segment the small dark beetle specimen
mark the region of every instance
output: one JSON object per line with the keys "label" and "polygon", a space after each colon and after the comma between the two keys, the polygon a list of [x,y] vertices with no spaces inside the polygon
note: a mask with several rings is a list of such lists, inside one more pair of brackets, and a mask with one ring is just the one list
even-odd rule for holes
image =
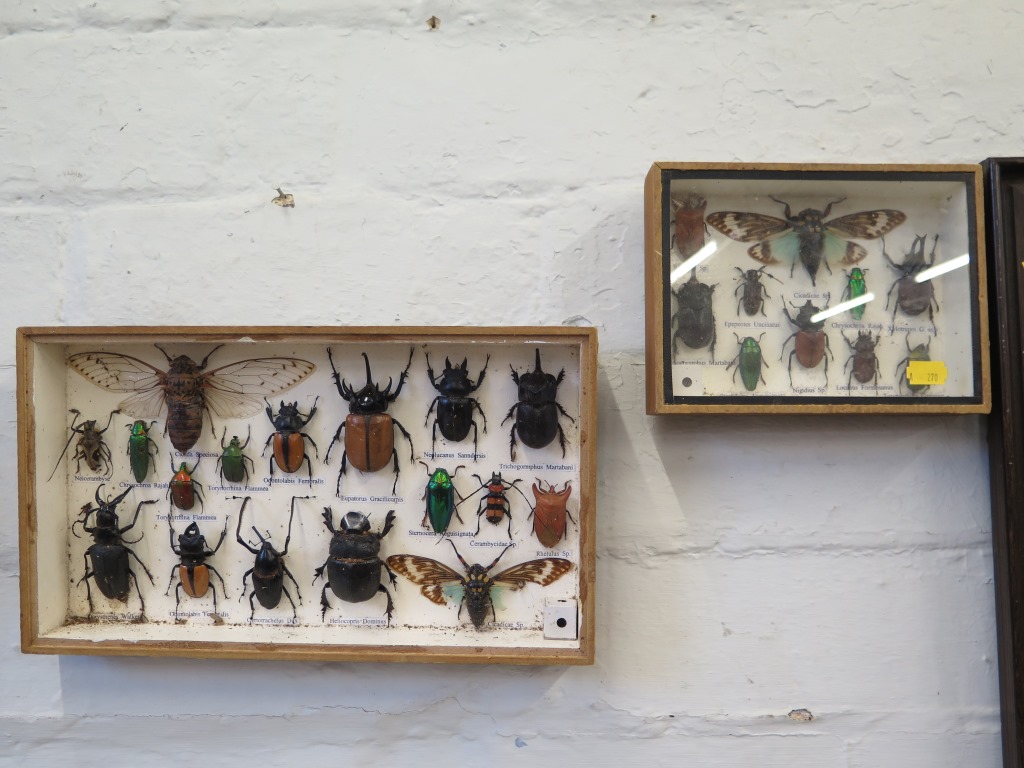
{"label": "small dark beetle specimen", "polygon": [[857,341],[851,341],[843,332],[843,338],[853,352],[843,368],[850,367],[850,376],[848,380],[848,388],[852,390],[852,382],[854,378],[864,385],[873,380],[877,390],[879,362],[875,353],[875,349],[880,339],[880,333],[873,337],[870,331],[858,331]]}
{"label": "small dark beetle specimen", "polygon": [[289,404],[282,401],[276,415],[267,401],[266,413],[276,430],[268,439],[263,450],[263,455],[273,441],[273,458],[270,463],[270,477],[273,478],[274,462],[284,473],[293,473],[298,471],[305,460],[310,483],[312,483],[311,461],[305,451],[304,440],[308,440],[318,455],[318,449],[312,438],[302,430],[317,412],[317,397],[308,415],[304,417],[299,410],[297,401]]}
{"label": "small dark beetle specimen", "polygon": [[759,311],[762,316],[766,316],[763,308],[764,298],[770,298],[764,285],[761,281],[762,275],[781,283],[782,282],[769,273],[764,272],[766,265],[758,269],[750,269],[745,271],[738,267],[734,267],[740,274],[739,278],[740,283],[734,291],[734,295],[742,293],[737,305],[737,316],[739,316],[741,305],[747,316],[755,316]]}
{"label": "small dark beetle specimen", "polygon": [[[153,584],[152,574],[138,556],[126,546],[123,534],[134,527],[143,505],[157,503],[153,499],[139,502],[132,521],[128,526],[119,527],[116,506],[127,496],[134,486],[130,487],[113,499],[104,500],[100,498],[101,483],[95,491],[96,508],[88,504],[82,510],[82,519],[72,523],[72,533],[78,537],[74,530],[76,525],[82,525],[83,531],[93,537],[93,542],[85,552],[85,574],[78,583],[86,582],[90,617],[94,609],[89,582],[90,578],[94,580],[101,593],[109,599],[127,603],[131,584],[134,580],[140,603],[140,619],[145,620],[145,606],[135,573],[130,566],[129,557],[134,557]],[[89,516],[96,514],[94,527],[88,526]]]}
{"label": "small dark beetle specimen", "polygon": [[149,431],[156,422],[150,422],[148,428],[145,421],[137,420],[127,426],[131,431],[129,438],[126,452],[129,457],[132,472],[137,482],[144,482],[155,459],[154,454],[150,453],[148,446],[152,445],[158,453],[159,447],[149,436]]}
{"label": "small dark beetle specimen", "polygon": [[386,570],[393,586],[398,582],[395,575],[379,557],[381,540],[388,534],[394,525],[395,511],[389,510],[381,533],[371,533],[368,516],[351,510],[341,519],[341,530],[334,529],[332,508],[325,506],[323,516],[325,525],[332,534],[328,557],[324,564],[315,570],[315,578],[322,578],[326,569],[327,579],[321,595],[322,621],[330,607],[326,597],[328,587],[343,601],[357,603],[369,600],[381,591],[387,596],[386,614],[389,625],[394,611],[394,604],[390,593],[381,581],[382,569]]}
{"label": "small dark beetle specimen", "polygon": [[207,550],[207,541],[194,521],[188,526],[183,534],[176,536],[179,543],[175,544],[175,533],[170,515],[168,515],[170,545],[175,555],[179,557],[180,563],[173,567],[165,595],[169,593],[176,574],[179,580],[176,590],[175,616],[177,616],[182,589],[189,597],[200,598],[205,596],[208,589],[213,591],[213,607],[215,615],[217,610],[217,595],[215,585],[211,583],[210,574],[211,570],[221,581],[225,599],[227,594],[223,578],[212,565],[207,565],[205,561],[217,552],[225,539],[230,519],[225,519],[225,525],[217,545],[211,550]]}
{"label": "small dark beetle specimen", "polygon": [[535,449],[545,448],[557,435],[564,458],[566,449],[564,432],[558,420],[559,413],[575,423],[556,398],[558,388],[565,376],[564,367],[557,377],[542,370],[540,352],[538,347],[535,351],[535,370],[521,375],[513,368],[511,375],[518,388],[518,402],[514,404],[503,421],[502,425],[515,414],[515,422],[510,431],[510,457],[513,462],[516,456],[516,437],[517,433],[524,444]]}
{"label": "small dark beetle specimen", "polygon": [[390,404],[397,399],[405,383],[412,360],[414,348],[410,348],[409,360],[401,375],[397,388],[391,393],[392,378],[383,390],[373,381],[368,356],[362,352],[366,370],[366,384],[360,390],[353,390],[341,377],[334,365],[330,348],[327,349],[336,387],[342,398],[348,403],[350,413],[339,427],[328,449],[325,463],[329,463],[330,451],[345,429],[344,451],[335,492],[340,494],[340,483],[349,460],[360,472],[375,472],[383,468],[393,458],[395,475],[392,494],[395,493],[400,470],[393,428],[397,427],[410,443],[410,464],[414,461],[411,437],[404,427],[386,412]]}
{"label": "small dark beetle specimen", "polygon": [[696,350],[710,345],[709,350],[713,361],[716,338],[716,330],[712,304],[712,294],[717,285],[710,285],[699,282],[694,269],[689,280],[681,285],[678,290],[674,290],[678,308],[676,315],[676,329],[673,335],[673,350],[677,339],[681,339],[686,346]]}
{"label": "small dark beetle specimen", "polygon": [[920,315],[927,311],[935,333],[937,333],[937,327],[934,321],[934,311],[938,311],[939,306],[935,296],[935,289],[932,281],[916,282],[915,277],[922,271],[935,263],[935,254],[938,238],[937,234],[928,261],[925,260],[924,251],[926,243],[926,235],[915,236],[910,252],[906,254],[904,261],[900,264],[895,263],[886,252],[883,238],[883,256],[892,268],[901,275],[892,285],[887,295],[886,310],[889,305],[893,291],[897,291],[896,300],[893,310],[894,321],[897,309],[910,316]]}
{"label": "small dark beetle specimen", "polygon": [[75,435],[80,435],[76,445],[76,450],[73,457],[76,461],[76,473],[80,471],[80,464],[83,459],[91,471],[100,472],[104,466],[107,468],[106,477],[112,476],[112,469],[111,453],[101,436],[109,428],[113,415],[121,412],[116,409],[110,413],[107,425],[101,430],[96,429],[96,420],[86,420],[76,427],[77,418],[81,415],[79,410],[70,408],[69,412],[75,414],[70,430],[71,434],[48,480],[52,479]]}
{"label": "small dark beetle specimen", "polygon": [[[914,395],[929,389],[930,384],[913,384],[909,383],[908,367],[911,362],[925,362],[930,361],[930,339],[926,342],[911,347],[908,332],[905,341],[908,352],[908,356],[898,363],[896,369],[896,376],[900,383],[900,391],[903,393],[905,385]],[[902,367],[903,373],[899,373]]]}
{"label": "small dark beetle specimen", "polygon": [[484,379],[490,355],[489,354],[475,384],[471,381],[468,370],[468,358],[464,359],[461,365],[452,366],[448,358],[445,359],[445,367],[441,374],[435,378],[429,359],[429,354],[425,353],[427,364],[427,373],[433,387],[440,393],[432,402],[423,425],[428,423],[432,411],[437,405],[437,413],[432,432],[431,455],[436,451],[436,435],[438,428],[447,440],[458,442],[466,438],[472,426],[474,436],[473,441],[474,457],[477,452],[478,433],[476,423],[473,419],[473,407],[479,411],[484,423],[483,430],[486,435],[486,418],[478,401],[470,395],[480,387]]}
{"label": "small dark beetle specimen", "polygon": [[790,355],[788,369],[791,387],[793,386],[792,377],[792,363],[794,355],[803,367],[809,369],[816,367],[824,358],[824,368],[826,384],[827,380],[828,360],[825,356],[826,351],[832,356],[828,338],[823,329],[825,320],[815,322],[812,318],[823,310],[807,300],[804,305],[798,308],[798,313],[795,319],[790,315],[787,307],[783,307],[785,315],[791,324],[797,327],[797,331],[785,340],[782,346],[783,352],[788,341],[795,338],[793,350]]}
{"label": "small dark beetle specimen", "polygon": [[237,542],[255,555],[254,566],[243,574],[242,593],[239,600],[245,595],[247,578],[252,574],[253,592],[248,596],[252,611],[249,622],[253,621],[255,611],[254,598],[258,599],[263,608],[274,609],[280,602],[282,594],[287,597],[293,608],[293,621],[297,623],[297,608],[284,583],[284,576],[291,578],[301,604],[301,595],[296,581],[283,560],[287,554],[295,508],[296,499],[309,497],[292,497],[287,537],[283,551],[277,551],[269,541],[269,531],[266,538],[253,526],[253,530],[261,542],[258,549],[241,538],[240,532],[245,508],[252,497],[246,496],[240,510],[236,538]]}
{"label": "small dark beetle specimen", "polygon": [[247,461],[255,473],[255,468],[251,459],[242,452],[248,445],[251,438],[251,425],[246,440],[243,445],[237,436],[233,436],[229,444],[225,446],[224,441],[226,434],[226,426],[221,438],[222,455],[218,458],[218,464],[222,481],[228,481],[234,483],[249,482],[249,470],[245,463]]}

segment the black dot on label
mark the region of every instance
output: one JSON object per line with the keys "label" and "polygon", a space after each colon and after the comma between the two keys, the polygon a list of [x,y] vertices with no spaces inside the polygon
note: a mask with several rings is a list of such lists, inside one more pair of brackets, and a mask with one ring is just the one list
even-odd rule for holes
{"label": "black dot on label", "polygon": [[567,622],[565,618],[558,618],[556,622],[556,625],[560,628],[564,628],[567,626]]}
{"label": "black dot on label", "polygon": [[693,383],[692,379],[689,377],[684,377],[681,382],[682,386],[687,388],[691,386]]}

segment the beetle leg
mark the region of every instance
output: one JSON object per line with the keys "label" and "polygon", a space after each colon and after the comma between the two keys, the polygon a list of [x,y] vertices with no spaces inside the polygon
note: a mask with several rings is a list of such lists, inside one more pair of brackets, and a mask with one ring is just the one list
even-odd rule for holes
{"label": "beetle leg", "polygon": [[387,564],[386,561],[380,561],[387,573],[393,587],[397,587],[397,579],[394,573]]}
{"label": "beetle leg", "polygon": [[566,444],[565,435],[563,429],[559,423],[558,428],[559,442],[562,449],[562,455],[564,459],[566,452]]}
{"label": "beetle leg", "polygon": [[424,426],[426,426],[429,420],[431,414],[440,398],[440,394],[439,396],[435,397],[430,406],[424,422]]}
{"label": "beetle leg", "polygon": [[393,484],[392,495],[396,494],[397,483],[399,478],[400,473],[399,462],[398,458],[397,449],[393,449],[393,459],[394,475],[395,475]]}
{"label": "beetle leg", "polygon": [[[143,562],[133,550],[125,548],[129,555],[135,558],[146,574],[150,580],[151,584],[155,585],[152,574]],[[139,585],[136,583],[137,589]]]}
{"label": "beetle leg", "polygon": [[[273,440],[275,435],[279,433],[275,432],[270,435],[270,436],[266,442],[263,451],[261,452],[261,456],[265,455],[267,449],[270,445]],[[172,469],[173,467],[173,460],[172,462]]]}
{"label": "beetle leg", "polygon": [[328,448],[324,463],[329,464],[330,453],[334,445],[340,440],[341,434],[344,429],[347,421],[343,420],[340,425],[333,438]]}
{"label": "beetle leg", "polygon": [[217,614],[217,596],[216,589],[215,585],[211,583],[210,588],[213,594],[213,613],[215,617]]}
{"label": "beetle leg", "polygon": [[251,568],[243,574],[243,583],[239,600],[240,602],[243,596],[244,597],[246,589],[246,581],[249,576],[253,573],[254,569]]}
{"label": "beetle leg", "polygon": [[329,562],[330,558],[329,556],[323,565],[315,569],[314,573],[315,573],[314,579],[312,580],[311,585],[316,583],[315,582],[318,578],[322,578],[325,570]]}
{"label": "beetle leg", "polygon": [[178,617],[180,602],[180,593],[183,585],[180,581],[176,589],[176,603],[174,611],[174,616],[176,623],[179,621]]}
{"label": "beetle leg", "polygon": [[[223,578],[219,573],[213,566],[207,565],[207,568],[215,574],[221,581],[225,599],[229,599],[229,596],[226,589],[226,585]],[[215,611],[216,609],[216,596],[214,599]],[[211,589],[213,586],[211,582]]]}
{"label": "beetle leg", "polygon": [[321,606],[322,622],[326,621],[325,620],[327,610],[331,607],[326,597],[326,594],[329,584],[325,584],[322,591],[321,596]]}
{"label": "beetle leg", "polygon": [[513,424],[513,425],[510,431],[510,460],[515,462],[516,454],[516,433],[517,425]]}
{"label": "beetle leg", "polygon": [[347,452],[343,452],[343,456],[340,470],[338,474],[338,477],[336,485],[336,495],[340,497],[340,486],[342,477],[346,470],[347,456]]}
{"label": "beetle leg", "polygon": [[409,443],[410,447],[410,463],[415,463],[413,444],[409,433],[397,419],[392,418],[393,424],[398,427]]}
{"label": "beetle leg", "polygon": [[89,607],[89,615],[91,616],[94,610],[93,604],[91,596],[91,591],[88,579],[94,576],[94,574],[89,568],[89,551],[87,550],[83,555],[84,565],[85,567],[83,576],[78,583],[85,582],[87,589],[87,599]]}
{"label": "beetle leg", "polygon": [[[134,571],[129,566],[128,571],[130,578],[134,581],[140,602],[140,621],[145,621],[145,605],[138,579]],[[140,559],[136,556],[137,559],[149,577],[152,584],[152,577]],[[135,555],[131,550],[128,550],[129,554]]]}
{"label": "beetle leg", "polygon": [[181,564],[175,564],[172,568],[170,577],[167,589],[165,591],[165,595],[169,595],[170,588],[174,581],[175,574],[176,574]]}
{"label": "beetle leg", "polygon": [[510,541],[512,541],[512,536],[511,527],[512,521],[510,509],[510,506],[507,506],[505,512],[508,519],[508,532]]}
{"label": "beetle leg", "polygon": [[249,595],[249,600],[251,608],[251,613],[250,617],[249,622],[252,623],[254,619],[255,608],[254,603],[254,598],[256,594],[255,590]]}
{"label": "beetle leg", "polygon": [[[301,593],[299,590],[299,586],[296,580],[287,567],[287,566],[282,563],[282,567],[285,575],[287,575],[293,582],[295,586],[297,594],[299,598],[299,602],[301,603]],[[287,591],[284,593],[287,594]],[[294,602],[293,607],[294,609]],[[283,584],[283,578],[282,581]]]}
{"label": "beetle leg", "polygon": [[567,418],[575,424],[575,419],[573,419],[557,401],[553,401],[553,403],[557,408],[561,414]]}
{"label": "beetle leg", "polygon": [[[283,594],[287,597],[293,608],[293,623],[297,623],[297,609],[295,603],[292,599],[286,587],[282,586]],[[300,597],[300,603],[301,601],[301,595]]]}
{"label": "beetle leg", "polygon": [[388,625],[390,625],[394,609],[394,603],[391,594],[383,584],[380,584],[377,591],[385,594],[387,598],[387,605],[385,613],[386,613]]}

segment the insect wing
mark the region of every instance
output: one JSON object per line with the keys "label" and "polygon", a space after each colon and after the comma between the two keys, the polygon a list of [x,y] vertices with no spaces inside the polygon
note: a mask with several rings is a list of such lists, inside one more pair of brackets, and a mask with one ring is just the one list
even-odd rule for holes
{"label": "insect wing", "polygon": [[822,254],[825,261],[833,263],[839,262],[846,265],[856,264],[867,257],[867,251],[857,243],[838,237],[826,228]]}
{"label": "insect wing", "polygon": [[906,214],[901,211],[893,209],[879,209],[850,214],[832,219],[825,223],[826,230],[831,230],[830,234],[842,238],[876,239],[885,235],[906,221]]}
{"label": "insect wing", "polygon": [[741,242],[753,242],[765,240],[779,235],[791,229],[791,224],[783,219],[758,213],[748,212],[720,211],[708,215],[706,220],[712,226],[723,234],[732,239]]}
{"label": "insect wing", "polygon": [[799,259],[800,251],[800,237],[795,231],[791,230],[755,244],[748,249],[748,253],[752,258],[765,264],[794,263]]}
{"label": "insect wing", "polygon": [[264,407],[262,397],[283,392],[306,378],[317,369],[314,364],[302,359],[281,357],[249,359],[223,366],[202,375],[202,384],[206,403],[215,414],[223,418],[242,418],[256,414]]}
{"label": "insect wing", "polygon": [[525,562],[511,567],[492,577],[492,581],[516,590],[520,589],[528,583],[533,583],[543,586],[547,586],[562,577],[572,569],[573,565],[571,561],[561,558],[543,558]]}
{"label": "insect wing", "polygon": [[161,416],[164,405],[164,385],[166,373],[136,358],[118,353],[93,352],[75,353],[68,358],[68,365],[74,370],[92,383],[109,391],[136,393],[119,404],[119,410],[136,418],[149,418]]}
{"label": "insect wing", "polygon": [[394,555],[387,558],[386,562],[389,567],[421,587],[421,593],[435,604],[442,605],[447,604],[446,593],[452,591],[451,596],[454,600],[454,587],[464,591],[465,583],[463,576],[448,566],[430,558],[413,555]]}

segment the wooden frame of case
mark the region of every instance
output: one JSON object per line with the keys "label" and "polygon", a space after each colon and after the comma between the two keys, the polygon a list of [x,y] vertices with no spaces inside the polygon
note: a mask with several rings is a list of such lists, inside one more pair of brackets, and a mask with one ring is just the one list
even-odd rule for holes
{"label": "wooden frame of case", "polygon": [[[986,413],[991,409],[981,167],[976,165],[890,165],[671,163],[654,163],[645,182],[645,228],[647,413]],[[895,289],[898,274],[881,260],[882,239],[842,238],[865,261],[833,261],[829,275],[797,264],[794,236],[786,244],[793,262],[782,260],[775,274],[787,279],[789,295],[772,276],[761,310],[771,302],[775,317],[741,317],[739,303],[745,285],[736,273],[757,268],[759,263],[742,252],[761,248],[761,257],[769,254],[764,244],[770,240],[780,254],[784,237],[796,235],[798,225],[757,235],[752,224],[741,242],[706,223],[714,211],[719,225],[743,225],[744,217],[779,218],[791,214],[779,204],[792,201],[793,221],[801,208],[850,200],[840,210],[811,211],[828,225],[855,212],[888,213],[874,210],[896,204],[921,215],[903,217],[910,224],[889,234],[885,248],[906,258],[916,224],[929,224],[926,253],[935,247],[932,238],[943,227],[943,245],[964,243],[970,256],[969,269],[952,272],[943,282],[943,302],[935,318],[954,318],[942,335],[938,326],[900,312],[876,309],[871,322],[845,315],[828,320],[835,373],[826,372],[822,387],[820,372],[792,365],[796,342],[781,339],[797,329],[781,312],[794,295],[815,310],[828,307],[844,287],[843,264],[876,267],[868,280],[879,294]],[[706,335],[697,320],[692,328],[703,336],[704,348],[695,351],[676,341],[676,318],[669,305],[678,302],[668,276],[673,268],[684,276],[710,269],[713,274],[696,278],[715,287],[712,322],[722,350],[719,360],[708,356]],[[755,379],[751,392],[735,380],[740,347],[731,338],[734,328],[766,328],[769,343],[790,351],[790,382],[785,382],[787,367],[774,354],[762,356],[773,380]],[[674,245],[674,213],[691,205],[688,194],[707,235],[723,253],[743,254],[739,259],[708,261],[693,271],[679,266],[686,256]],[[904,374],[891,374],[918,352],[937,339],[950,372],[948,387],[905,387]],[[853,349],[842,343],[839,327],[881,335],[873,384],[854,382]],[[694,395],[674,392],[674,373],[680,373],[680,390],[687,385],[704,388]],[[701,201],[709,208],[705,219]],[[956,387],[951,394],[935,394]]]}
{"label": "wooden frame of case", "polygon": [[[446,327],[102,327],[30,327],[17,330],[17,369],[21,626],[22,649],[25,653],[168,656],[219,658],[459,663],[555,664],[564,665],[592,664],[594,659],[595,613],[595,586],[596,402],[597,334],[594,328],[554,327],[498,327],[494,328]],[[93,346],[112,352],[148,345],[155,343],[168,344],[177,355],[183,344],[203,346],[183,349],[190,354],[207,354],[214,344],[226,345],[217,358],[219,365],[230,363],[233,349],[236,359],[255,357],[252,345],[279,345],[267,353],[290,344],[303,351],[332,346],[338,361],[339,348],[354,355],[361,349],[380,350],[381,357],[399,348],[417,347],[417,362],[409,372],[409,381],[426,378],[421,348],[428,348],[435,366],[441,365],[447,347],[461,356],[466,348],[472,349],[470,368],[480,369],[483,351],[491,354],[490,375],[484,386],[499,388],[504,402],[516,388],[508,373],[510,356],[521,373],[532,369],[535,347],[548,355],[568,359],[566,380],[559,389],[559,400],[565,402],[577,420],[574,426],[565,421],[570,458],[578,458],[573,477],[579,481],[579,493],[570,504],[570,512],[577,512],[577,538],[557,546],[570,547],[578,558],[568,576],[543,590],[531,584],[515,597],[536,589],[532,603],[525,603],[539,617],[546,593],[559,584],[573,578],[571,600],[578,604],[578,635],[574,642],[549,641],[542,626],[527,628],[522,645],[516,645],[515,627],[488,626],[478,636],[472,626],[456,620],[454,607],[450,605],[450,624],[438,632],[427,626],[424,637],[410,630],[408,636],[377,644],[369,637],[365,641],[332,643],[329,633],[343,629],[328,628],[309,626],[290,620],[276,622],[287,627],[245,625],[240,622],[221,627],[216,623],[182,626],[175,622],[84,621],[71,615],[69,605],[82,597],[73,595],[83,563],[78,549],[88,544],[67,536],[68,523],[77,512],[67,508],[81,478],[71,472],[69,449],[67,482],[60,488],[47,487],[45,476],[56,455],[53,440],[59,431],[61,445],[68,434],[66,416],[70,406],[68,388],[78,378],[102,397],[124,398],[124,394],[107,393],[66,368],[67,349],[80,350]],[[329,372],[310,375],[323,377],[316,382],[320,390],[332,389],[335,402],[320,397],[320,413],[327,405],[331,413],[322,426],[333,431],[336,418],[348,413],[347,404],[338,396]],[[492,409],[493,434],[506,451],[475,469],[480,473],[491,470],[491,465],[508,459],[508,424],[500,429],[501,416],[495,403]],[[124,426],[128,426],[119,416],[107,438],[116,463],[126,464]],[[352,506],[332,494],[336,464],[328,468],[327,483],[319,506],[331,505],[343,515]],[[558,440],[551,446],[535,451],[520,444],[519,461],[543,461],[547,453],[557,457]],[[167,548],[166,529],[154,520],[144,531],[145,539],[152,537]],[[418,587],[400,576],[398,588],[416,596],[428,611],[437,607],[420,596]],[[516,535],[532,536],[520,498],[516,521]],[[304,526],[318,530],[321,537],[328,536],[311,503]],[[376,631],[402,632],[410,625],[393,625],[384,630],[362,628],[362,639]],[[488,562],[491,552],[468,551],[469,562]],[[362,358],[357,357],[359,368],[351,369],[351,378],[360,385],[363,378]],[[254,444],[274,428],[264,419],[265,430],[253,433]],[[56,532],[51,540],[59,539],[62,530],[68,543],[46,544],[48,532]],[[416,475],[421,490],[426,476],[419,466],[409,472]],[[423,513],[418,490],[405,506],[416,506]],[[162,564],[152,568],[160,590],[167,573],[156,573]],[[231,509],[224,510],[225,526],[234,526]],[[163,438],[167,451],[158,453],[160,472],[170,445]],[[430,555],[445,560],[445,552],[431,546]],[[404,525],[419,525],[419,516],[411,523],[408,514],[395,530]],[[308,411],[312,396],[301,397],[303,413]],[[373,530],[378,530],[384,511],[374,517]],[[298,577],[305,590],[310,590],[305,572]],[[423,395],[430,385],[420,380],[418,392]],[[147,595],[146,613],[148,617],[154,592]],[[129,512],[130,499],[121,510],[122,521]],[[62,496],[66,504],[50,503],[53,496]],[[438,456],[458,454],[440,454],[445,441],[439,435]],[[397,402],[407,398],[411,389],[408,384]],[[334,608],[352,606],[333,598]],[[384,539],[381,558],[391,554]],[[424,413],[429,401],[425,401],[414,412]],[[546,464],[547,469],[564,469],[568,466]],[[414,436],[425,431],[416,421]],[[165,484],[152,483],[161,490],[161,504]],[[432,458],[432,454],[424,450],[420,458]],[[127,604],[138,603],[133,592]],[[143,633],[140,627],[150,628],[152,636]],[[394,498],[382,505],[394,507]],[[277,531],[279,519],[269,526]],[[542,472],[541,465],[526,465]],[[268,526],[265,514],[260,527]],[[232,592],[230,603],[238,607]],[[211,421],[204,417],[203,430]],[[357,624],[354,619],[338,623]],[[501,642],[484,639],[497,636]],[[223,419],[215,421],[218,431]],[[379,614],[381,605],[371,609]],[[354,475],[351,466],[346,478]],[[578,382],[578,402],[574,396]],[[377,474],[390,473],[390,467]],[[47,435],[42,445],[40,434]],[[517,562],[510,558],[502,564]],[[171,515],[162,515],[170,523]]]}
{"label": "wooden frame of case", "polygon": [[993,410],[988,420],[997,630],[1002,721],[1003,764],[1008,768],[1024,768],[1024,590],[1024,520],[1020,513],[1020,501],[1024,496],[1024,359],[1024,244],[1024,158],[992,158],[985,162],[988,239],[991,249],[990,293],[992,297],[991,318],[997,353],[993,355]]}

